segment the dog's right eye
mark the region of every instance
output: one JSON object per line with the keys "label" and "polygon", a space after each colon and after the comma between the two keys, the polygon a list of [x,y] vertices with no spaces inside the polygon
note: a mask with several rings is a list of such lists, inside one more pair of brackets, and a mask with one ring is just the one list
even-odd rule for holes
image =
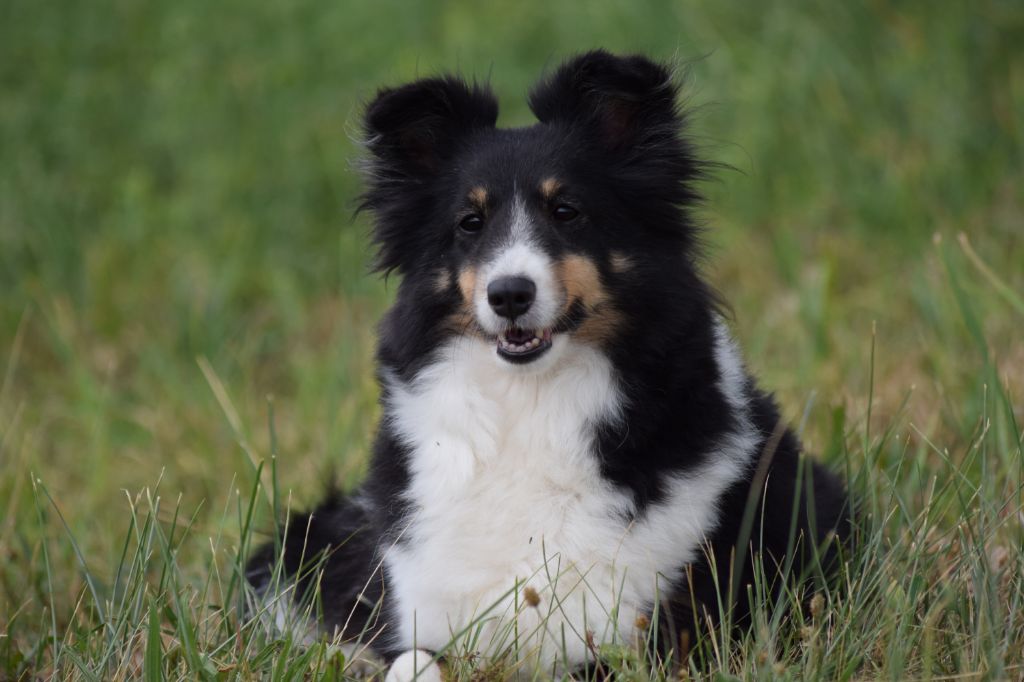
{"label": "dog's right eye", "polygon": [[470,214],[461,219],[459,226],[462,231],[469,233],[474,233],[479,231],[483,228],[484,222],[480,216],[475,214]]}

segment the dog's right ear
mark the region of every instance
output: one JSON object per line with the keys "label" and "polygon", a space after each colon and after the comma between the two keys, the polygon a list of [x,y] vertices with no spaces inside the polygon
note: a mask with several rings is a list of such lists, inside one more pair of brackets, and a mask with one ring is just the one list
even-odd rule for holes
{"label": "dog's right ear", "polygon": [[382,171],[393,179],[415,177],[436,172],[444,160],[456,150],[460,139],[475,130],[495,126],[498,113],[498,102],[488,87],[469,83],[451,76],[419,80],[397,88],[381,90],[367,108],[364,122],[368,146],[374,158],[374,172]]}
{"label": "dog's right ear", "polygon": [[429,179],[443,172],[448,162],[472,133],[495,126],[498,112],[497,100],[488,88],[448,76],[421,80],[393,89],[382,89],[366,109],[364,123],[366,142],[370,155],[366,168],[366,186],[359,205],[360,210],[371,210],[374,215],[373,240],[377,247],[375,269],[386,273],[395,270],[404,271],[412,261],[430,249],[429,233],[421,228],[436,199]]}

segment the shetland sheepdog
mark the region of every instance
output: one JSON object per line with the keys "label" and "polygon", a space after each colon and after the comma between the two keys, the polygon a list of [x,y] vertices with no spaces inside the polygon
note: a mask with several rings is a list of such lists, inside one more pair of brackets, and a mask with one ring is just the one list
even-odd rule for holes
{"label": "shetland sheepdog", "polygon": [[681,638],[694,642],[714,622],[743,623],[757,573],[772,591],[830,567],[847,526],[847,495],[838,477],[802,456],[797,438],[745,368],[715,292],[701,273],[700,231],[694,212],[708,167],[696,154],[672,69],[643,57],[593,51],[571,59],[541,78],[528,95],[535,125],[497,128],[498,103],[488,87],[448,75],[381,90],[365,110],[366,188],[360,205],[373,215],[377,270],[401,277],[394,303],[381,322],[376,356],[383,412],[366,481],[348,495],[333,495],[311,513],[291,518],[278,540],[250,559],[248,579],[263,594],[274,575],[293,588],[277,600],[316,600],[310,627],[348,641],[357,638],[390,663],[388,680],[440,679],[444,658],[464,654],[505,658],[516,675],[542,677],[592,669],[604,644],[659,641],[661,654],[679,653]]}

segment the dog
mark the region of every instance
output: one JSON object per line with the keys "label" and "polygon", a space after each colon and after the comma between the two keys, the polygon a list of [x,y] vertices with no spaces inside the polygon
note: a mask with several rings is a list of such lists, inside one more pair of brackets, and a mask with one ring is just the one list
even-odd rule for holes
{"label": "dog", "polygon": [[832,566],[846,529],[847,496],[840,478],[802,456],[797,438],[783,423],[774,400],[756,387],[731,336],[718,297],[701,273],[701,231],[694,213],[709,166],[698,158],[672,68],[640,56],[618,56],[598,50],[570,59],[541,79],[528,96],[537,124],[519,128],[497,128],[498,101],[486,86],[451,76],[424,79],[378,93],[364,111],[368,160],[361,208],[373,213],[377,271],[401,275],[395,301],[380,325],[377,361],[383,413],[367,477],[354,493],[331,496],[310,514],[291,518],[279,541],[257,552],[248,565],[249,582],[263,595],[275,574],[293,587],[295,604],[317,597],[315,629],[362,641],[391,662],[387,680],[441,679],[437,659],[461,654],[505,657],[518,675],[561,675],[596,665],[602,645],[661,639],[661,650],[679,653],[680,636],[694,640],[710,622],[744,622],[758,564],[776,592],[788,579]]}

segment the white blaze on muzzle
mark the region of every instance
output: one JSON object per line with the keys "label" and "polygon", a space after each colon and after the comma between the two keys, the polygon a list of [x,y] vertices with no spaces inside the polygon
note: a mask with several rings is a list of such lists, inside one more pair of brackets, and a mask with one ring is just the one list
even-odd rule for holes
{"label": "white blaze on muzzle", "polygon": [[534,299],[528,311],[515,319],[515,327],[540,330],[549,328],[554,324],[558,314],[561,296],[550,257],[531,238],[532,226],[521,201],[517,196],[514,201],[509,241],[498,249],[491,260],[479,269],[474,305],[478,322],[488,332],[496,335],[509,328],[510,320],[497,314],[492,308],[488,299],[488,286],[494,281],[509,277],[522,277],[531,280],[536,288]]}

